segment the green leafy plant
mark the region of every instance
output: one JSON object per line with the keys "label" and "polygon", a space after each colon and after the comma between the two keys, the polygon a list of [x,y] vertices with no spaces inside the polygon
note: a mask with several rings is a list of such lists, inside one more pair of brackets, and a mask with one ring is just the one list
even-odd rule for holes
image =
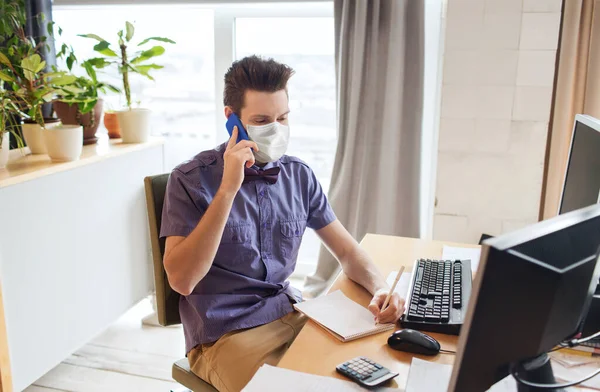
{"label": "green leafy plant", "polygon": [[52,101],[55,95],[73,88],[71,85],[77,78],[72,75],[68,75],[64,72],[43,72],[46,64],[36,52],[25,57],[17,64],[13,64],[5,54],[0,51],[0,64],[4,65],[0,73],[0,79],[10,84],[16,101],[25,104],[27,117],[41,126],[45,127],[42,111],[42,105]]}
{"label": "green leafy plant", "polygon": [[[44,127],[44,121],[42,111],[42,105],[51,101],[56,93],[63,87],[73,83],[75,77],[62,72],[45,72],[46,64],[42,59],[39,53],[40,49],[46,45],[46,36],[40,37],[38,41],[26,35],[24,28],[25,22],[24,4],[22,0],[11,0],[1,5],[9,13],[0,15],[0,35],[2,42],[0,46],[0,80],[9,84],[11,88],[12,102],[18,102],[21,110],[25,113],[26,117]],[[48,23],[48,31],[52,30],[52,23]],[[39,18],[42,22],[44,17],[40,14]]]}
{"label": "green leafy plant", "polygon": [[149,61],[155,57],[162,55],[165,51],[164,46],[156,45],[148,49],[142,48],[150,42],[153,41],[175,44],[173,40],[162,37],[151,37],[143,40],[135,46],[140,49],[131,54],[129,45],[134,35],[134,27],[132,23],[126,22],[125,30],[121,30],[117,33],[118,39],[118,52],[115,52],[110,46],[109,42],[95,34],[84,34],[80,36],[98,41],[94,48],[94,50],[103,56],[87,60],[88,63],[97,68],[102,68],[110,66],[117,66],[122,77],[123,87],[128,108],[131,109],[132,105],[129,77],[130,72],[144,76],[151,80],[155,80],[150,74],[150,70],[161,69],[164,67]]}
{"label": "green leafy plant", "polygon": [[[95,63],[95,59],[91,61],[87,60],[81,63],[81,67],[85,70],[86,76],[79,76],[74,79],[72,85],[62,87],[58,100],[71,104],[77,104],[80,115],[90,112],[96,104],[99,98],[100,93],[106,94],[108,90],[119,94],[121,91],[116,87],[98,80]],[[78,63],[77,58],[73,49],[64,43],[56,58],[66,58],[66,63],[69,73],[73,73],[73,66]]]}
{"label": "green leafy plant", "polygon": [[7,132],[13,135],[19,148],[23,148],[24,146],[23,142],[19,133],[20,127],[20,122],[18,119],[26,115],[19,110],[19,105],[14,101],[9,92],[0,86],[0,150],[2,147],[3,137]]}

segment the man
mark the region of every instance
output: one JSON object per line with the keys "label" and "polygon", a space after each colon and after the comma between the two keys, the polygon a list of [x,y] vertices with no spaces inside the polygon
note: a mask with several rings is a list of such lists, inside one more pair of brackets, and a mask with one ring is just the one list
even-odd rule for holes
{"label": "man", "polygon": [[171,287],[182,295],[180,313],[184,329],[187,355],[193,372],[221,391],[240,391],[263,363],[276,365],[306,322],[306,317],[293,310],[292,303],[301,301],[301,295],[285,281],[293,273],[301,240],[306,227],[312,228],[340,262],[346,275],[374,295],[369,307],[377,322],[395,322],[403,312],[404,301],[395,293],[385,311],[380,309],[389,290],[384,279],[367,255],[336,218],[312,170],[301,160],[284,154],[289,139],[287,82],[294,72],[289,66],[253,56],[232,63],[225,76],[224,104],[226,118],[236,113],[250,138],[236,143],[239,130],[235,128],[229,141],[213,150],[205,151],[173,170],[167,187],[161,232],[166,241],[164,264]]}

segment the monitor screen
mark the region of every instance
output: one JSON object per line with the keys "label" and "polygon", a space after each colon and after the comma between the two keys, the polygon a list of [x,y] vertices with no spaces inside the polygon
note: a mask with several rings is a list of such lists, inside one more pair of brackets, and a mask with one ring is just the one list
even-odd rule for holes
{"label": "monitor screen", "polygon": [[559,213],[562,214],[595,204],[600,202],[600,123],[588,117],[592,121],[586,121],[579,116],[576,119],[569,160],[567,168],[561,204]]}

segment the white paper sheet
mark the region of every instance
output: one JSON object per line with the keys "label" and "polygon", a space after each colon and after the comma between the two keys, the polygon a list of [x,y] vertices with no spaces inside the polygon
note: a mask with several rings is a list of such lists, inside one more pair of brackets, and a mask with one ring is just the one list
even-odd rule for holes
{"label": "white paper sheet", "polygon": [[473,274],[475,274],[477,270],[479,263],[481,255],[481,248],[467,248],[461,247],[443,246],[443,250],[442,259],[447,260],[471,260],[471,269]]}
{"label": "white paper sheet", "polygon": [[[569,382],[581,379],[591,374],[600,368],[600,359],[596,357],[572,356],[569,359],[569,363],[565,363],[564,358],[568,356],[563,355],[556,357],[554,352],[551,356],[552,360],[552,366],[555,377],[558,382]],[[583,386],[597,390],[600,390],[600,376],[596,376],[582,384]],[[572,357],[579,357],[580,365],[577,364],[577,358]]]}
{"label": "white paper sheet", "polygon": [[257,372],[249,383],[242,391],[247,392],[303,392],[307,391],[316,392],[344,392],[348,391],[355,392],[371,391],[386,392],[398,392],[398,389],[388,388],[383,387],[372,389],[364,389],[354,382],[341,380],[336,378],[314,375],[271,366],[267,365],[263,365]]}
{"label": "white paper sheet", "polygon": [[[433,362],[426,361],[413,357],[410,369],[406,390],[406,392],[420,392],[424,391],[431,392],[444,392],[448,389],[452,372],[452,366]],[[515,380],[510,375],[491,387],[488,392],[517,392],[517,385]]]}

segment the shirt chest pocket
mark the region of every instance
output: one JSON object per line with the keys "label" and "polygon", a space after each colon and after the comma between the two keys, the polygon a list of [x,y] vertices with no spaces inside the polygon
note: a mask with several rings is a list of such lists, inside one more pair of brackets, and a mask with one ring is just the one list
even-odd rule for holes
{"label": "shirt chest pocket", "polygon": [[251,238],[251,229],[249,225],[241,225],[237,226],[225,226],[221,240],[221,244],[243,244],[249,242]]}
{"label": "shirt chest pocket", "polygon": [[236,269],[247,265],[253,260],[252,245],[252,227],[249,225],[236,225],[232,226],[227,226],[224,228],[217,254],[214,263],[228,269]]}
{"label": "shirt chest pocket", "polygon": [[281,232],[280,250],[283,257],[289,261],[295,262],[297,258],[299,249],[306,226],[306,220],[280,220],[280,234]]}

